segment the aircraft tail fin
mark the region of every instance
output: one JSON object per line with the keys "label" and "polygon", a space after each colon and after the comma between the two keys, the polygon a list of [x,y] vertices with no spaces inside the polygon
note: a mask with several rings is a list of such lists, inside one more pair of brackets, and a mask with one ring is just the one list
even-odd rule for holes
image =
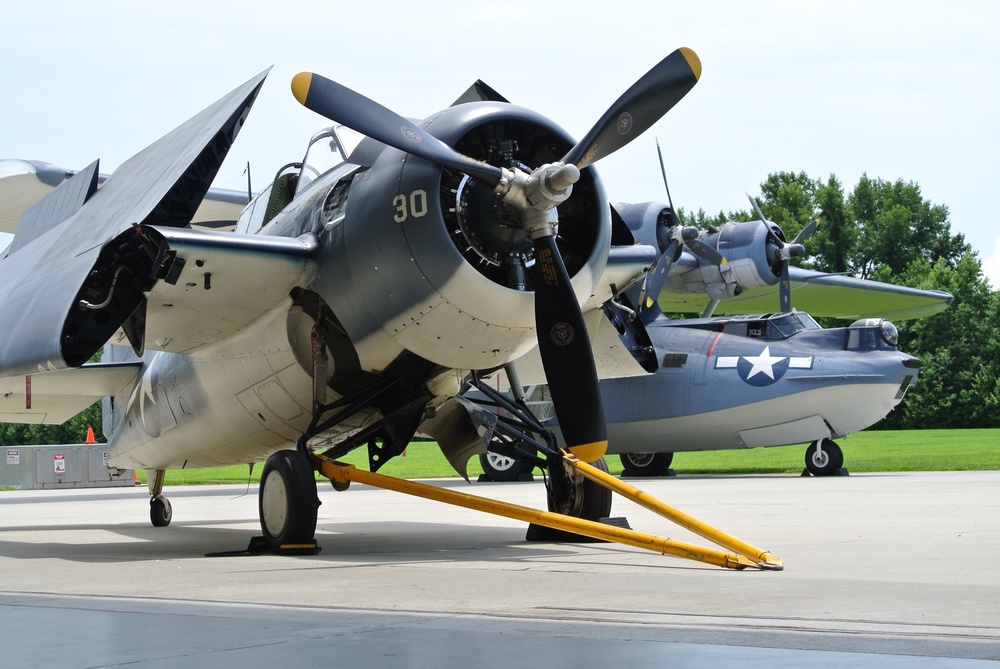
{"label": "aircraft tail fin", "polygon": [[96,161],[61,184],[22,214],[15,236],[9,247],[9,254],[14,252],[54,228],[78,212],[97,190],[99,161]]}

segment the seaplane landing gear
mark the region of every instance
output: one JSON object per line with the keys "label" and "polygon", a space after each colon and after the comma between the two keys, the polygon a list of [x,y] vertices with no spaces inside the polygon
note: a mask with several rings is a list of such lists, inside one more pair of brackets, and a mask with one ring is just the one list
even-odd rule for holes
{"label": "seaplane landing gear", "polygon": [[828,438],[814,442],[807,448],[805,456],[805,463],[807,471],[814,476],[832,476],[840,474],[843,467],[844,458],[842,450],[836,442]]}
{"label": "seaplane landing gear", "polygon": [[259,516],[265,544],[270,548],[279,548],[284,545],[313,543],[319,504],[312,464],[308,456],[298,450],[289,449],[276,452],[269,457],[263,469],[259,491]]}

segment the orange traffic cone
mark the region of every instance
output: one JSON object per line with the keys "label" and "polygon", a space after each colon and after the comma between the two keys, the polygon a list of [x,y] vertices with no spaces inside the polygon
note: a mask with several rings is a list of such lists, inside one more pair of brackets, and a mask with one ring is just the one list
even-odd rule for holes
{"label": "orange traffic cone", "polygon": [[85,443],[96,443],[96,440],[93,428],[92,427],[88,427]]}

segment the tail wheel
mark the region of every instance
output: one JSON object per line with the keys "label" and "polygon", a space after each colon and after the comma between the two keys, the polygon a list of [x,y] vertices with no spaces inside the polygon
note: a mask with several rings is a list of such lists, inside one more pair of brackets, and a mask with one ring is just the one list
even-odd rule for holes
{"label": "tail wheel", "polygon": [[312,466],[304,454],[295,450],[284,450],[272,454],[265,463],[262,475],[259,494],[259,514],[262,532],[268,545],[274,548],[284,544],[309,543],[314,539],[319,503]]}
{"label": "tail wheel", "polygon": [[[547,501],[549,511],[588,520],[598,520],[610,516],[612,501],[612,490],[585,478],[581,477],[578,481],[570,481],[563,487],[566,492],[561,499],[555,499],[550,485]],[[604,458],[600,459],[589,464],[604,472],[608,473],[608,467]],[[556,474],[549,474],[567,476],[564,471]]]}
{"label": "tail wheel", "polygon": [[150,518],[151,522],[154,527],[165,527],[169,525],[172,519],[172,508],[168,499],[162,496],[155,496],[150,499]]}
{"label": "tail wheel", "polygon": [[807,448],[805,456],[805,465],[809,472],[815,476],[832,476],[843,467],[843,452],[837,443],[830,439],[822,439],[822,451],[818,447],[818,442],[814,442]]}

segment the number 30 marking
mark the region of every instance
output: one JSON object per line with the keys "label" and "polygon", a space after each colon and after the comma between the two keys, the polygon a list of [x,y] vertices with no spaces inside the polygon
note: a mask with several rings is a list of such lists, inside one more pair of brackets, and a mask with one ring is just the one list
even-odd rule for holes
{"label": "number 30 marking", "polygon": [[428,213],[427,200],[427,196],[425,190],[419,189],[410,193],[408,197],[402,194],[398,195],[393,199],[392,203],[396,210],[394,217],[395,221],[401,223],[411,217],[416,218],[422,217]]}

